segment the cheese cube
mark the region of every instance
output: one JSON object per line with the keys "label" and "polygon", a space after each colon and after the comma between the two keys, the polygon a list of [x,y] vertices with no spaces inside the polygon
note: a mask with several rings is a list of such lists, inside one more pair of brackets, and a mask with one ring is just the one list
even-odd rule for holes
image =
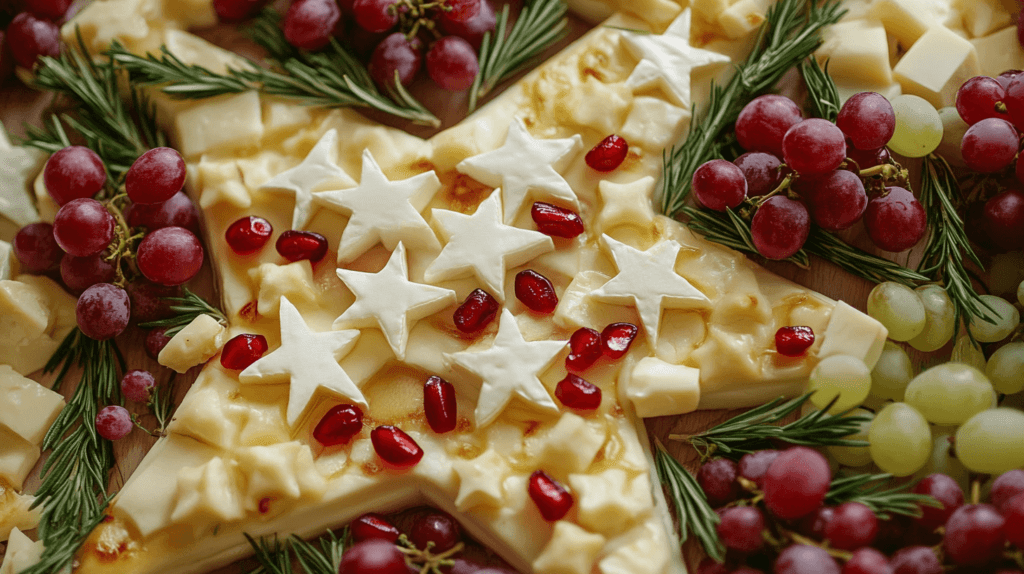
{"label": "cheese cube", "polygon": [[233,160],[224,161],[208,159],[208,155],[203,155],[194,171],[197,181],[193,184],[193,188],[202,190],[199,199],[199,204],[203,209],[207,209],[222,202],[241,209],[248,209],[252,204],[252,198],[248,189],[244,183],[238,162]]}
{"label": "cheese cube", "polygon": [[30,473],[40,455],[40,448],[27,441],[5,427],[0,426],[0,478],[13,486],[16,490],[21,490],[25,479]]}
{"label": "cheese cube", "polygon": [[0,423],[32,444],[40,445],[45,434],[65,404],[61,395],[14,371],[10,366],[0,364]]}
{"label": "cheese cube", "polygon": [[223,335],[225,331],[225,327],[212,317],[202,313],[171,338],[171,339],[159,354],[158,361],[161,365],[168,367],[179,373],[184,373],[191,367],[204,363],[216,354],[223,344]]}
{"label": "cheese cube", "polygon": [[[590,574],[595,560],[605,544],[605,538],[598,534],[591,533],[570,522],[562,520],[555,524],[553,534],[549,543],[533,563],[533,571],[537,574]],[[566,552],[565,548],[572,548],[573,552]]]}
{"label": "cheese cube", "polygon": [[41,293],[32,287],[19,281],[5,280],[0,282],[0,364],[7,364],[20,374],[28,374],[42,368],[59,344],[47,335],[47,331],[50,327],[51,313]]}
{"label": "cheese cube", "polygon": [[655,357],[647,357],[640,360],[633,369],[626,393],[640,417],[650,417],[683,414],[696,410],[700,397],[700,370],[689,366],[671,364]]}
{"label": "cheese cube", "polygon": [[1018,69],[1024,69],[1024,49],[1017,40],[1017,26],[1009,26],[982,38],[977,38],[971,41],[976,50],[981,69],[981,73],[988,76],[995,77],[1007,70]]}
{"label": "cheese cube", "polygon": [[558,422],[546,433],[538,437],[541,443],[538,455],[537,465],[556,477],[565,478],[568,474],[583,472],[589,467],[605,442],[605,433],[595,428],[580,416],[572,413],[565,413]]}
{"label": "cheese cube", "polygon": [[929,29],[911,48],[894,68],[894,77],[901,85],[904,93],[916,95],[925,99],[936,108],[954,105],[957,90],[967,80],[981,73],[976,50],[971,43],[943,26],[936,26]]}
{"label": "cheese cube", "polygon": [[936,8],[930,5],[929,0],[874,0],[868,12],[868,16],[881,21],[889,35],[895,37],[905,49],[910,48],[930,27],[939,23],[941,19],[936,13]]}
{"label": "cheese cube", "polygon": [[870,369],[874,367],[881,355],[888,333],[887,329],[879,322],[842,301],[838,301],[833,310],[827,326],[821,337],[822,341],[818,356],[819,360],[834,355],[848,355],[860,358]]}
{"label": "cheese cube", "polygon": [[171,521],[177,523],[187,522],[194,527],[204,521],[217,522],[238,520],[244,517],[237,477],[234,463],[226,463],[222,457],[216,457],[199,467],[186,467],[177,472],[177,501],[171,515]]}
{"label": "cheese cube", "polygon": [[303,260],[284,265],[279,265],[272,263],[264,263],[257,267],[249,270],[249,276],[257,286],[258,293],[257,302],[257,310],[260,316],[276,316],[279,310],[281,297],[285,297],[291,302],[301,307],[305,303],[312,303],[316,301],[317,289],[312,273],[312,266],[308,260]]}
{"label": "cheese cube", "polygon": [[890,67],[886,32],[880,20],[872,19],[839,22],[823,31],[823,42],[815,54],[819,61],[828,60],[828,71],[837,83],[880,85],[888,85],[892,83],[892,72]]}
{"label": "cheese cube", "polygon": [[14,528],[11,533],[3,559],[0,565],[0,574],[19,574],[38,563],[42,556],[44,547],[42,541],[33,541],[21,532],[18,528]]}
{"label": "cheese cube", "polygon": [[185,159],[190,159],[217,148],[244,148],[256,146],[263,136],[262,110],[257,92],[251,91],[240,94],[220,96],[204,100],[192,107],[181,112],[175,119],[174,125],[177,147]]}
{"label": "cheese cube", "polygon": [[579,523],[586,528],[610,537],[620,534],[637,523],[653,509],[652,487],[648,474],[642,473],[632,480],[622,468],[612,468],[598,474],[574,474],[569,476],[569,483],[577,500]]}
{"label": "cheese cube", "polygon": [[962,13],[963,24],[968,34],[973,38],[982,37],[1011,24],[1011,16],[1003,7],[1000,0],[955,0],[951,6]]}
{"label": "cheese cube", "polygon": [[758,29],[763,22],[770,2],[766,0],[739,0],[722,12],[718,18],[718,22],[727,36],[731,39],[738,39],[744,37]]}
{"label": "cheese cube", "polygon": [[659,152],[667,146],[679,140],[690,124],[691,114],[689,110],[672,104],[661,99],[648,96],[638,96],[633,99],[632,106],[621,129],[618,133],[629,142],[630,146],[638,146],[651,152]]}
{"label": "cheese cube", "polygon": [[11,487],[0,481],[0,541],[8,540],[13,530],[31,530],[37,528],[40,520],[41,512],[41,507],[30,509],[35,500],[34,496],[26,494],[19,494]]}
{"label": "cheese cube", "polygon": [[219,47],[190,33],[177,30],[168,30],[165,35],[164,42],[169,51],[187,65],[199,65],[217,74],[226,74],[228,69],[240,70],[245,69],[251,69],[251,65],[248,61],[234,53]]}
{"label": "cheese cube", "polygon": [[667,549],[673,547],[668,541],[668,535],[659,519],[653,516],[642,524],[616,540],[615,549],[600,560],[598,567],[600,574],[624,574],[665,572],[670,559]]}

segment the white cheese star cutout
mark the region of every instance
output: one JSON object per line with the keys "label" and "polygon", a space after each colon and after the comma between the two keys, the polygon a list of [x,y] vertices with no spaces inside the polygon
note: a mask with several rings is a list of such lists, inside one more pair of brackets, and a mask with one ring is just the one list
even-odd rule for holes
{"label": "white cheese star cutout", "polygon": [[513,314],[507,309],[503,309],[497,334],[490,348],[479,352],[466,351],[445,355],[448,359],[480,377],[482,384],[475,412],[477,428],[488,426],[505,409],[514,394],[544,410],[558,413],[559,409],[538,377],[547,368],[566,345],[565,341],[541,341],[525,342]]}
{"label": "white cheese star cutout", "polygon": [[590,296],[600,301],[622,305],[635,305],[651,344],[656,346],[662,308],[686,309],[711,307],[709,298],[673,270],[682,245],[673,240],[661,241],[645,251],[641,251],[611,238],[607,235],[602,235],[603,242],[611,253],[619,273],[600,288],[591,292]]}
{"label": "white cheese star cutout", "polygon": [[383,269],[377,273],[368,273],[338,268],[335,272],[356,297],[356,301],[337,318],[333,325],[334,329],[367,327],[375,324],[380,327],[393,351],[400,360],[404,360],[410,330],[416,321],[439,311],[456,301],[456,293],[452,290],[409,281],[405,245],[400,242]]}
{"label": "white cheese star cutout", "polygon": [[432,283],[447,279],[456,279],[475,273],[491,294],[500,301],[504,299],[504,279],[507,268],[524,264],[539,255],[554,250],[554,244],[550,237],[539,232],[509,226],[501,223],[501,207],[500,190],[496,190],[480,204],[472,216],[434,208],[431,212],[447,239],[447,243],[439,255],[425,270],[424,279]]}
{"label": "white cheese star cutout", "polygon": [[627,80],[627,84],[636,91],[658,85],[680,106],[686,109],[691,108],[690,93],[690,75],[692,70],[712,64],[730,62],[730,57],[718,53],[693,47],[689,43],[692,13],[688,7],[679,14],[662,35],[644,34],[626,31],[622,32],[622,40],[631,53],[640,60]]}
{"label": "white cheese star cutout", "polygon": [[332,187],[342,188],[355,186],[356,182],[335,163],[338,153],[338,130],[332,129],[325,133],[301,163],[297,166],[279,174],[260,186],[260,190],[279,192],[292,192],[295,197],[295,205],[293,213],[292,229],[301,230],[309,223],[312,215],[312,192],[315,188]]}
{"label": "white cheese star cutout", "polygon": [[504,144],[498,149],[465,159],[456,166],[457,171],[466,174],[480,182],[493,187],[501,187],[504,210],[504,223],[510,224],[527,201],[529,192],[543,192],[543,199],[557,199],[578,209],[579,205],[575,194],[567,182],[559,173],[582,146],[582,137],[577,134],[571,138],[547,140],[537,140],[532,137],[521,119],[515,118],[511,124]]}
{"label": "white cheese star cutout", "polygon": [[315,198],[329,207],[351,216],[341,236],[338,252],[338,264],[350,262],[379,242],[391,251],[401,241],[434,249],[440,249],[439,242],[420,212],[442,186],[433,170],[404,180],[390,181],[384,174],[368,149],[364,149],[362,157],[362,173],[359,185],[348,189],[319,192],[314,194]]}
{"label": "white cheese star cutout", "polygon": [[39,215],[28,191],[29,184],[36,176],[46,156],[42,151],[11,144],[0,122],[0,215],[20,227],[39,221]]}
{"label": "white cheese star cutout", "polygon": [[280,301],[281,347],[253,363],[239,374],[239,381],[244,384],[274,383],[285,377],[291,378],[286,418],[289,425],[293,426],[312,398],[318,388],[322,387],[349,399],[366,410],[368,406],[364,396],[338,362],[354,346],[359,334],[358,330],[312,332],[297,309],[285,296]]}

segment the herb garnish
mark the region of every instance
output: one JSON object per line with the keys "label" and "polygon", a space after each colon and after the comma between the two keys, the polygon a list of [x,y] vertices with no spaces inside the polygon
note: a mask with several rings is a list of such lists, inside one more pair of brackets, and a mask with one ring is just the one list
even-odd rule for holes
{"label": "herb garnish", "polygon": [[708,502],[706,496],[694,477],[673,457],[665,449],[659,440],[656,445],[655,458],[655,465],[662,484],[667,487],[670,501],[674,506],[679,525],[680,544],[688,539],[688,533],[692,531],[701,542],[708,555],[718,562],[724,561],[724,548],[718,537],[716,526],[720,520]]}
{"label": "herb garnish", "polygon": [[222,324],[227,324],[227,319],[223,312],[210,304],[187,288],[183,288],[183,293],[181,297],[165,297],[161,299],[173,304],[168,308],[175,313],[172,317],[139,324],[140,328],[166,328],[165,335],[171,338],[199,316],[204,314],[209,315]]}
{"label": "herb garnish", "polygon": [[343,552],[351,543],[346,529],[340,537],[329,531],[319,538],[319,548],[295,535],[290,536],[283,544],[276,538],[270,540],[263,538],[256,542],[249,534],[242,533],[255,551],[254,557],[261,565],[248,574],[293,574],[293,562],[292,551],[305,574],[337,574]]}
{"label": "herb garnish", "polygon": [[908,483],[888,488],[892,474],[855,474],[847,477],[835,478],[831,483],[824,503],[834,507],[847,502],[857,502],[869,507],[881,519],[887,519],[894,515],[905,515],[919,518],[922,514],[921,505],[942,508],[941,504],[931,496],[905,492],[912,485]]}

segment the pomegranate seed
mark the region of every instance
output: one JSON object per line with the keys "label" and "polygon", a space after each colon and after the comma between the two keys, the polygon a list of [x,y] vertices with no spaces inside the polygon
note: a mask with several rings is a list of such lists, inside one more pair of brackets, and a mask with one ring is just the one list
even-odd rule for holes
{"label": "pomegranate seed", "polygon": [[427,422],[434,432],[441,434],[454,430],[457,423],[457,411],[455,391],[453,385],[438,376],[431,376],[424,385],[424,405]]}
{"label": "pomegranate seed", "polygon": [[630,323],[612,323],[603,330],[601,335],[604,355],[610,358],[615,359],[621,358],[628,350],[630,346],[637,334],[638,330],[636,326]]}
{"label": "pomegranate seed", "polygon": [[314,232],[289,230],[282,233],[276,243],[277,252],[290,261],[309,260],[314,263],[320,261],[327,254],[328,246],[326,237]]}
{"label": "pomegranate seed", "polygon": [[812,329],[807,326],[786,326],[779,328],[775,335],[775,339],[777,351],[784,356],[795,357],[803,354],[814,342],[815,337]]}
{"label": "pomegranate seed", "polygon": [[241,334],[228,341],[224,346],[220,361],[223,368],[234,370],[243,370],[261,357],[268,349],[268,344],[266,339],[263,335]]}
{"label": "pomegranate seed", "polygon": [[602,341],[601,334],[591,328],[580,328],[571,335],[569,342],[570,351],[565,361],[567,369],[581,371],[591,366],[602,354]]}
{"label": "pomegranate seed", "polygon": [[[322,418],[313,431],[314,438],[324,446],[332,446],[347,443],[362,430],[362,421],[363,413],[358,406],[351,404],[342,404],[331,408]],[[377,443],[376,439],[373,440],[375,447]]]}
{"label": "pomegranate seed", "polygon": [[480,330],[493,320],[499,309],[499,303],[488,293],[481,289],[474,289],[455,312],[453,317],[455,325],[460,331],[468,333]]}
{"label": "pomegranate seed", "polygon": [[588,152],[584,158],[588,166],[595,170],[605,172],[614,170],[623,162],[628,152],[628,144],[625,139],[617,135],[613,134],[608,136]]}
{"label": "pomegranate seed", "polygon": [[254,300],[246,303],[239,311],[239,315],[250,322],[254,322],[259,319],[258,306],[258,301]]}
{"label": "pomegranate seed", "polygon": [[239,219],[230,225],[225,233],[225,238],[228,244],[237,255],[249,255],[262,249],[269,240],[274,229],[268,220],[255,216],[248,216]]}
{"label": "pomegranate seed", "polygon": [[378,456],[387,463],[402,470],[416,465],[423,456],[423,451],[411,437],[399,428],[389,425],[382,425],[371,431],[371,441]]}
{"label": "pomegranate seed", "polygon": [[528,269],[520,272],[516,275],[514,285],[516,297],[531,310],[542,313],[552,313],[559,302],[553,286],[547,278],[537,272]]}
{"label": "pomegranate seed", "polygon": [[572,495],[560,484],[542,470],[537,470],[530,476],[528,490],[531,498],[537,506],[545,520],[552,522],[559,520],[564,517],[574,502]]}
{"label": "pomegranate seed", "polygon": [[359,542],[369,539],[382,539],[391,542],[395,542],[401,534],[397,527],[380,514],[374,513],[368,513],[359,517],[350,524],[350,532],[355,542]]}
{"label": "pomegranate seed", "polygon": [[600,406],[602,395],[600,388],[576,375],[568,373],[565,378],[558,383],[555,390],[555,395],[561,403],[570,408],[580,410],[593,410]]}
{"label": "pomegranate seed", "polygon": [[573,238],[584,232],[584,226],[582,220],[576,212],[546,203],[536,201],[531,208],[531,215],[540,232],[550,236]]}
{"label": "pomegranate seed", "polygon": [[271,502],[271,498],[267,497],[260,498],[258,505],[258,509],[261,514],[265,514],[269,512]]}

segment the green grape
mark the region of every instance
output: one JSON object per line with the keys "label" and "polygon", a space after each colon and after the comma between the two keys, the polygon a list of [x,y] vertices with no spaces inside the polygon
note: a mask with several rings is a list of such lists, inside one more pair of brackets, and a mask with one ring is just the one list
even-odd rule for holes
{"label": "green grape", "polygon": [[930,352],[940,349],[951,339],[954,333],[954,308],[945,289],[937,285],[927,285],[916,288],[916,291],[924,306],[926,318],[924,330],[917,336],[907,341],[911,346],[919,351]]}
{"label": "green grape", "polygon": [[972,317],[968,328],[978,342],[985,343],[997,342],[1006,338],[1020,322],[1020,315],[1016,308],[1003,298],[991,295],[980,295],[980,297],[993,311],[986,310],[982,311],[996,322],[990,323],[979,317]]}
{"label": "green grape", "polygon": [[1024,342],[1016,341],[1007,344],[995,351],[990,357],[986,366],[986,374],[997,392],[1005,394],[1016,394],[1024,390]]}
{"label": "green grape", "polygon": [[[845,466],[856,467],[866,465],[872,462],[871,454],[868,447],[849,447],[829,446],[827,448],[829,453],[836,461]],[[846,437],[847,439],[867,441],[871,424],[871,420],[874,416],[872,412],[864,409],[856,409],[849,414],[852,415],[864,415],[871,418],[861,423],[858,431]]]}
{"label": "green grape", "polygon": [[924,466],[915,474],[915,478],[920,479],[934,473],[946,474],[955,480],[965,491],[969,492],[970,479],[968,469],[953,454],[953,443],[951,439],[955,434],[955,432],[936,434],[933,440],[933,447],[929,459]]}
{"label": "green grape", "polygon": [[905,402],[915,408],[931,423],[942,425],[959,425],[976,414],[992,407],[995,394],[992,385],[984,373],[968,365],[950,362],[938,365],[922,372],[908,384],[905,395]]}
{"label": "green grape", "polygon": [[951,353],[951,361],[969,365],[983,372],[986,367],[986,360],[982,351],[979,346],[972,342],[967,335],[962,335],[957,338]]}
{"label": "green grape", "polygon": [[924,304],[916,292],[904,285],[894,282],[884,282],[875,286],[869,294],[867,302],[867,314],[879,321],[888,331],[888,337],[895,341],[907,341],[917,336],[923,332],[926,322],[926,316]]}
{"label": "green grape", "polygon": [[1024,280],[1017,286],[1017,294],[1018,302],[1024,307]]}
{"label": "green grape", "polygon": [[909,158],[922,157],[934,151],[942,141],[943,135],[943,123],[937,110],[923,98],[907,94],[903,94],[892,99],[891,103],[895,113],[896,123],[895,132],[887,145],[891,151]]}
{"label": "green grape", "polygon": [[987,267],[989,274],[988,288],[991,293],[1000,294],[1009,294],[1014,293],[1024,279],[1024,253],[1016,251],[993,255],[991,262]]}
{"label": "green grape", "polygon": [[913,474],[924,466],[928,459],[932,450],[932,439],[928,423],[916,409],[905,403],[891,403],[877,413],[869,431],[869,451],[875,463],[882,471],[898,476],[907,476]]}
{"label": "green grape", "polygon": [[877,363],[871,373],[872,383],[869,395],[885,399],[890,399],[902,402],[906,388],[913,376],[913,367],[909,356],[902,347],[890,341],[886,341]]}
{"label": "green grape", "polygon": [[961,149],[962,138],[970,126],[962,119],[954,106],[948,106],[937,110],[943,126],[941,142],[935,152],[953,165],[963,167],[965,164],[963,160]]}
{"label": "green grape", "polygon": [[810,374],[808,389],[815,392],[809,400],[819,409],[825,408],[832,399],[838,396],[839,398],[829,412],[835,414],[860,405],[867,396],[871,386],[870,370],[862,360],[856,357],[841,355],[834,355],[821,360]]}
{"label": "green grape", "polygon": [[976,414],[962,425],[956,435],[956,453],[961,462],[969,469],[977,473],[998,474],[1024,466],[1024,413],[1015,409],[1002,407]]}

